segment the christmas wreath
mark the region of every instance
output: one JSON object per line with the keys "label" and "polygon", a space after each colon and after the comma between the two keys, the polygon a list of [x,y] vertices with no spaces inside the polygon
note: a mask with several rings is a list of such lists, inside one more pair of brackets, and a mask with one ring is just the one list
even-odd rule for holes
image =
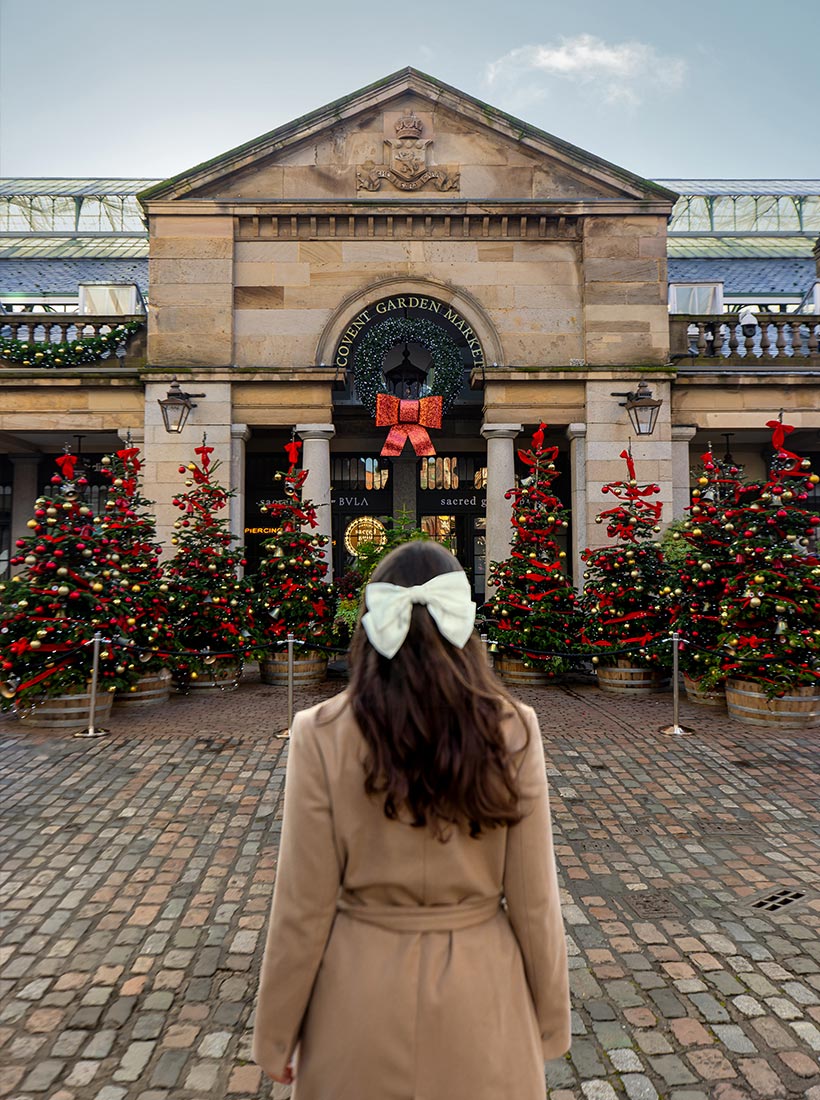
{"label": "christmas wreath", "polygon": [[382,370],[385,355],[397,345],[404,342],[421,344],[430,354],[434,362],[420,396],[441,396],[444,412],[452,405],[460,391],[463,382],[464,366],[461,351],[442,328],[430,321],[422,318],[391,317],[371,328],[362,338],[356,350],[354,371],[356,392],[371,415],[375,415],[377,394],[388,392]]}

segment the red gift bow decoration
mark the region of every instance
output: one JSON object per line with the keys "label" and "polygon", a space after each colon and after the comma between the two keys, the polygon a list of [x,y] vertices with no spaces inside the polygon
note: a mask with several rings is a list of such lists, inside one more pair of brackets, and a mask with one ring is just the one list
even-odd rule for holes
{"label": "red gift bow decoration", "polygon": [[401,454],[407,439],[409,439],[417,456],[435,455],[436,451],[426,429],[430,427],[437,429],[441,427],[442,417],[442,396],[425,397],[418,400],[402,400],[392,395],[378,393],[376,405],[376,425],[381,426],[390,426],[391,429],[380,455],[397,457]]}
{"label": "red gift bow decoration", "polygon": [[56,463],[65,479],[69,481],[73,480],[74,470],[77,460],[77,456],[67,454],[56,457]]}

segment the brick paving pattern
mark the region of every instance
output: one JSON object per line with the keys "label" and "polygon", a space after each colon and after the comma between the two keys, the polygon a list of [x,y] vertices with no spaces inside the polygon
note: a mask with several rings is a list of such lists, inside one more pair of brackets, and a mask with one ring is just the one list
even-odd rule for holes
{"label": "brick paving pattern", "polygon": [[[250,678],[234,695],[175,698],[168,707],[137,716],[113,715],[110,738],[95,740],[23,732],[12,719],[0,719],[0,896],[0,1097],[13,1100],[243,1100],[286,1097],[289,1091],[266,1082],[250,1059],[251,1012],[275,868],[288,742],[276,736],[285,724],[286,693]],[[820,1099],[820,815],[817,805],[820,729],[798,734],[744,729],[719,712],[683,706],[683,721],[698,732],[678,739],[656,732],[671,721],[669,695],[633,700],[604,695],[590,685],[521,692],[539,712],[544,730],[570,950],[575,1013],[572,1055],[549,1064],[546,1095],[553,1100],[729,1100]],[[756,900],[782,886],[805,896],[773,913],[753,907]],[[322,688],[297,692],[297,706],[307,706],[343,686],[331,681]]]}

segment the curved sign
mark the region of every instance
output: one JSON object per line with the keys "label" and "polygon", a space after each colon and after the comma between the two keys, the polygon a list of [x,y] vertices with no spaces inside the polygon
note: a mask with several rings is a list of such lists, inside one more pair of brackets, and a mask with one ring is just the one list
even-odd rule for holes
{"label": "curved sign", "polygon": [[334,362],[337,367],[345,369],[353,366],[353,352],[360,336],[368,328],[398,311],[404,312],[411,311],[417,316],[435,317],[445,330],[449,329],[455,341],[469,349],[473,366],[484,366],[484,356],[480,341],[466,318],[450,305],[434,298],[413,294],[388,297],[369,305],[353,318],[343,333],[337,346]]}

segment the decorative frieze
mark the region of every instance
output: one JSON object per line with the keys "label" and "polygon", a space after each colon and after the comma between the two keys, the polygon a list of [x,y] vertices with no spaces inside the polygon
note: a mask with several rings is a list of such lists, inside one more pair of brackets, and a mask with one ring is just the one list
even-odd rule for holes
{"label": "decorative frieze", "polygon": [[537,213],[495,213],[431,212],[427,209],[418,211],[384,212],[357,211],[349,213],[303,212],[278,215],[240,215],[235,218],[235,239],[240,240],[365,240],[369,239],[424,240],[550,240],[575,241],[580,239],[579,218],[564,215],[550,216]]}

